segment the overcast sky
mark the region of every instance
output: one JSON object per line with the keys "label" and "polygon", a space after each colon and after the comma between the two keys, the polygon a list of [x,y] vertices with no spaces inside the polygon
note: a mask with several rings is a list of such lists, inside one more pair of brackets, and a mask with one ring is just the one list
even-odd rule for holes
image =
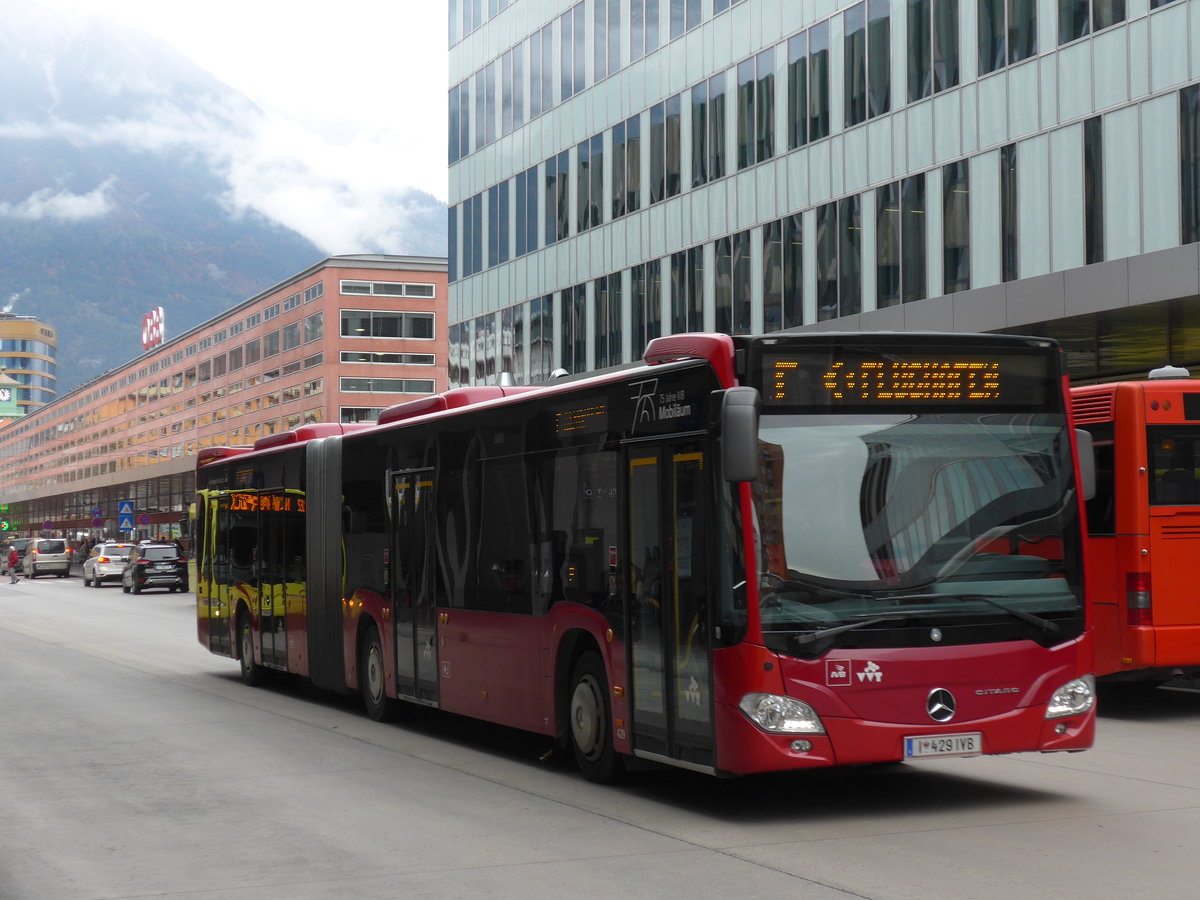
{"label": "overcast sky", "polygon": [[280,150],[298,158],[312,183],[291,185],[290,196],[279,200],[280,210],[265,210],[336,253],[355,252],[372,214],[370,201],[409,186],[447,200],[446,123],[447,45],[447,0],[342,0],[325,4],[278,0],[34,0],[49,8],[104,17],[130,23],[171,43],[194,62],[251,99],[268,114],[269,124],[257,139],[265,143],[278,142]]}

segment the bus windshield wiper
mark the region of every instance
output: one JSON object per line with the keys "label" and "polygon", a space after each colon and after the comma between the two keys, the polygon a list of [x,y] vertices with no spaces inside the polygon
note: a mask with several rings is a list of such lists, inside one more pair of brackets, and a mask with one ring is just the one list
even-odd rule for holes
{"label": "bus windshield wiper", "polygon": [[[792,639],[797,645],[804,646],[838,634],[860,629],[878,623],[905,619],[922,614],[921,611],[902,612],[892,613],[872,617],[858,621],[803,634],[793,635]],[[922,611],[926,613],[930,611]]]}
{"label": "bus windshield wiper", "polygon": [[1050,635],[1057,635],[1061,630],[1058,624],[1021,609],[999,602],[1002,598],[998,595],[972,593],[962,594],[920,593],[922,594],[895,595],[884,598],[888,600],[903,601],[946,599],[955,599],[965,601],[978,601],[991,606],[1040,629]]}
{"label": "bus windshield wiper", "polygon": [[1000,610],[1020,620],[1039,628],[1049,635],[1058,635],[1061,630],[1057,623],[1043,618],[1027,611],[999,602],[995,595],[977,594],[962,594],[957,596],[962,600],[977,600]]}
{"label": "bus windshield wiper", "polygon": [[[998,609],[1020,620],[1036,627],[1048,635],[1058,635],[1061,630],[1058,624],[1023,610],[1000,603],[994,595],[976,594],[930,594],[917,594],[895,595],[881,599],[896,601],[937,600],[954,599],[968,601],[978,601]],[[945,610],[914,611],[889,613],[872,617],[851,623],[793,636],[793,641],[801,647],[838,634],[855,630],[883,622],[909,618],[919,615],[945,612]]]}

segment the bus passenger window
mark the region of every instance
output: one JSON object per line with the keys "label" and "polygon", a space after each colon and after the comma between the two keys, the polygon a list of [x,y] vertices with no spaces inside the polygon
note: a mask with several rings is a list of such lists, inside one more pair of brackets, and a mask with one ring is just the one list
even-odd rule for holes
{"label": "bus passenger window", "polygon": [[1113,534],[1116,530],[1116,515],[1115,502],[1116,492],[1115,447],[1112,423],[1087,426],[1087,430],[1092,434],[1095,465],[1095,495],[1086,502],[1087,525],[1090,534]]}
{"label": "bus passenger window", "polygon": [[1150,493],[1150,503],[1156,505],[1196,505],[1200,500],[1196,477],[1197,465],[1196,452],[1200,445],[1200,428],[1185,426],[1152,426],[1148,428],[1149,454],[1151,464]]}

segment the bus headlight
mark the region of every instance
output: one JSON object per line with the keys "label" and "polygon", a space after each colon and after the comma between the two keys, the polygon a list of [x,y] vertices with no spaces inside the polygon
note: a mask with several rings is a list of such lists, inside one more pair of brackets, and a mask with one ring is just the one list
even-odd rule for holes
{"label": "bus headlight", "polygon": [[763,693],[749,693],[742,698],[739,707],[744,714],[761,729],[770,733],[791,734],[799,733],[810,734],[824,734],[825,730],[817,714],[809,705],[789,697]]}
{"label": "bus headlight", "polygon": [[1085,713],[1092,709],[1095,702],[1095,677],[1089,674],[1068,682],[1055,691],[1047,707],[1045,718],[1052,719]]}

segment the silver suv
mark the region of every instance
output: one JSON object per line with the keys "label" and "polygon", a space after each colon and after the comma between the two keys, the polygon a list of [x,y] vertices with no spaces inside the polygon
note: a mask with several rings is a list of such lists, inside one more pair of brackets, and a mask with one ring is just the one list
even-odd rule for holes
{"label": "silver suv", "polygon": [[129,542],[114,542],[97,543],[83,563],[83,584],[99,588],[104,580],[120,581],[123,570],[128,560],[133,544]]}
{"label": "silver suv", "polygon": [[34,538],[29,541],[23,562],[23,569],[26,576],[31,579],[44,574],[54,574],[61,578],[69,574],[71,554],[65,538]]}

